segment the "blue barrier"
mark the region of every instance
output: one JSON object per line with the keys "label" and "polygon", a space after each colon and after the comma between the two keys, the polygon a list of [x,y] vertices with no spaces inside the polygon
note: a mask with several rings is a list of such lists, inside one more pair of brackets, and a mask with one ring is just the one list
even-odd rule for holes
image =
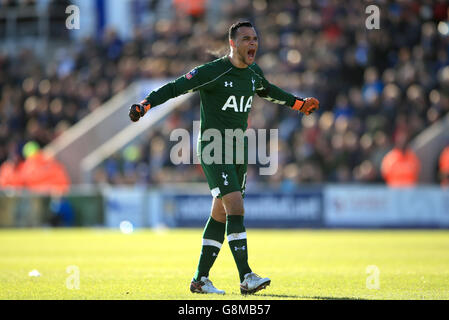
{"label": "blue barrier", "polygon": [[[245,225],[248,227],[261,228],[290,228],[313,227],[323,227],[323,199],[321,190],[317,190],[291,194],[283,194],[279,193],[271,194],[248,194],[245,198],[244,204],[245,208]],[[202,195],[162,194],[163,220],[166,225],[174,227],[203,227],[205,223],[210,215],[212,200],[211,195]]]}

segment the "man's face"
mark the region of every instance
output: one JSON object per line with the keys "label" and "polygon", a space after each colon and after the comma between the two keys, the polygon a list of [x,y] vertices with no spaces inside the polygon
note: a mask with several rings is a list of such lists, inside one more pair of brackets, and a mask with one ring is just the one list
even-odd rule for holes
{"label": "man's face", "polygon": [[234,42],[234,47],[241,59],[245,64],[250,65],[254,62],[256,54],[258,47],[258,38],[254,28],[250,27],[240,27],[237,31],[236,38]]}

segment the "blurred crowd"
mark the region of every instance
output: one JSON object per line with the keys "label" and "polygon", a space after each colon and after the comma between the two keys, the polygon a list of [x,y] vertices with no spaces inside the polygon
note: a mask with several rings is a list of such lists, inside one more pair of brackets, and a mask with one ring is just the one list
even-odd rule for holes
{"label": "blurred crowd", "polygon": [[0,8],[6,7],[11,8],[9,7],[26,6],[30,6],[35,5],[37,1],[35,0],[0,0]]}
{"label": "blurred crowd", "polygon": [[[238,20],[251,20],[255,26],[260,40],[257,60],[268,80],[284,90],[300,96],[314,96],[320,100],[320,111],[305,118],[288,108],[255,98],[249,120],[249,127],[256,129],[279,128],[279,169],[275,175],[259,176],[257,164],[248,167],[248,188],[264,182],[289,192],[301,183],[348,182],[376,183],[384,181],[381,167],[384,156],[398,144],[406,144],[424,129],[437,121],[449,112],[449,31],[448,4],[444,1],[400,1],[396,3],[381,1],[374,3],[380,8],[380,29],[367,30],[365,22],[369,14],[365,13],[367,3],[355,0],[341,2],[337,1],[288,0],[284,1],[248,0],[220,1],[220,19],[211,26],[201,9],[186,13],[179,5],[172,18],[156,19],[154,23],[137,27],[131,40],[124,41],[112,30],[106,30],[101,39],[89,38],[69,49],[59,49],[54,60],[46,61],[37,58],[31,50],[24,50],[14,55],[0,54],[0,164],[18,153],[21,146],[32,139],[43,147],[137,78],[171,78],[181,76],[195,67],[227,53],[227,32],[230,25]],[[138,143],[130,146],[106,160],[94,175],[96,184],[134,184],[155,185],[173,182],[206,182],[200,165],[173,165],[170,160],[170,131],[176,128],[192,129],[192,121],[199,120],[199,98],[197,94]],[[439,176],[435,171],[435,183]]]}

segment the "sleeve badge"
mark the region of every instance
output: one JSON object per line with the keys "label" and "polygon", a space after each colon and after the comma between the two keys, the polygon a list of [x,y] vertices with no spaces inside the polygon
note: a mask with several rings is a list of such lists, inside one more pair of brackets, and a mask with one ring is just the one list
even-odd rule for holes
{"label": "sleeve badge", "polygon": [[184,76],[188,79],[189,80],[198,73],[198,70],[196,69],[194,69],[192,70]]}

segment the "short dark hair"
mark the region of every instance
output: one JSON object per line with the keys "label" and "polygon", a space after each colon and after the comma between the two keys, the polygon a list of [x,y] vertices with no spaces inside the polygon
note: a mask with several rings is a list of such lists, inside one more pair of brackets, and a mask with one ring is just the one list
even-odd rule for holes
{"label": "short dark hair", "polygon": [[237,31],[240,27],[249,27],[254,28],[254,26],[248,21],[239,21],[241,22],[234,23],[229,29],[229,39],[231,39],[235,40],[236,35]]}

